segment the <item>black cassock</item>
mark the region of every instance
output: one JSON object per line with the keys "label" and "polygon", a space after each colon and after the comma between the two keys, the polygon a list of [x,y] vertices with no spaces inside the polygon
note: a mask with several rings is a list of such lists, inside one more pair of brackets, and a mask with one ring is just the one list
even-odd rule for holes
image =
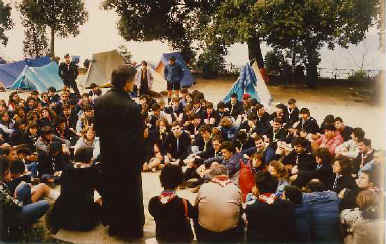
{"label": "black cassock", "polygon": [[96,100],[95,105],[95,126],[96,134],[100,137],[100,141],[102,178],[103,218],[103,222],[116,232],[120,233],[124,233],[129,236],[136,237],[140,236],[143,230],[144,220],[144,213],[141,172],[142,164],[144,156],[144,121],[140,112],[140,107],[129,97],[127,93],[116,88],[113,88],[104,95]]}

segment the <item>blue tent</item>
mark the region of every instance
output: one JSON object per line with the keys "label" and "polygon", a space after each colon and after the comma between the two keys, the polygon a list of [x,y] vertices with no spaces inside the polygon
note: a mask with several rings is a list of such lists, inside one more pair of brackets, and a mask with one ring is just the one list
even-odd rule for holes
{"label": "blue tent", "polygon": [[72,56],[72,62],[76,64],[77,66],[79,64],[80,60],[80,56]]}
{"label": "blue tent", "polygon": [[56,62],[52,62],[44,66],[38,67],[32,67],[26,66],[14,83],[7,88],[12,89],[38,90],[40,92],[46,92],[51,86],[59,90],[63,89],[63,80],[59,77],[58,72],[59,67]]}
{"label": "blue tent", "polygon": [[3,87],[7,87],[13,84],[13,83],[25,68],[26,67],[40,67],[49,64],[51,61],[49,57],[45,56],[40,58],[34,59],[26,59],[22,61],[15,62],[6,64],[0,64],[0,82],[5,86]]}
{"label": "blue tent", "polygon": [[194,81],[194,77],[193,77],[191,72],[186,65],[186,64],[180,52],[174,52],[172,53],[166,53],[162,55],[161,60],[155,70],[159,73],[164,77],[164,68],[168,63],[169,60],[172,56],[176,58],[176,63],[180,65],[182,67],[183,71],[183,77],[181,82],[181,86],[184,87],[189,87],[193,85]]}
{"label": "blue tent", "polygon": [[241,101],[244,93],[249,94],[253,98],[257,99],[258,102],[266,106],[270,106],[272,101],[272,97],[268,90],[264,81],[261,77],[256,75],[256,72],[259,72],[259,70],[253,68],[248,62],[241,70],[239,76],[237,80],[233,85],[231,89],[222,101],[227,102],[230,100],[232,94],[237,94],[238,100]]}

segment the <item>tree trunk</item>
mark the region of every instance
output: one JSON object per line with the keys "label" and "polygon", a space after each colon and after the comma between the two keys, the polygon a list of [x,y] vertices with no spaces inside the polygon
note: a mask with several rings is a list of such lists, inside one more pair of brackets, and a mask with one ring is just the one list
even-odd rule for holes
{"label": "tree trunk", "polygon": [[260,45],[260,41],[259,37],[255,34],[253,34],[252,37],[247,40],[248,50],[249,60],[251,65],[255,62],[256,62],[259,69],[261,75],[265,83],[269,83],[269,76],[268,76],[264,67],[264,61]]}
{"label": "tree trunk", "polygon": [[55,58],[55,48],[54,50],[55,46],[55,31],[53,27],[51,27],[51,33],[50,48],[50,53],[52,58]]}
{"label": "tree trunk", "polygon": [[255,35],[252,36],[252,37],[248,39],[247,43],[248,47],[248,52],[250,64],[252,64],[256,61],[259,68],[260,69],[264,68],[264,61],[263,56],[261,50],[259,37]]}
{"label": "tree trunk", "polygon": [[296,54],[295,47],[296,43],[294,42],[292,46],[292,63],[291,78],[292,82],[296,81],[295,80],[295,74],[296,58]]}
{"label": "tree trunk", "polygon": [[305,64],[306,68],[306,82],[308,86],[312,88],[315,87],[315,84],[318,78],[318,69],[317,67],[320,62],[320,57],[319,59],[320,54],[319,53],[315,47],[309,47],[306,49],[307,61]]}

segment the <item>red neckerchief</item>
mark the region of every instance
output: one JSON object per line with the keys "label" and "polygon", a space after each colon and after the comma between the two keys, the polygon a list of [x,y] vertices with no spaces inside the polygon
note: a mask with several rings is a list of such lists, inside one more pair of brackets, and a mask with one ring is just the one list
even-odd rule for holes
{"label": "red neckerchief", "polygon": [[176,196],[175,191],[168,191],[166,190],[164,191],[160,194],[159,199],[162,204],[166,204],[173,200]]}
{"label": "red neckerchief", "polygon": [[230,181],[228,176],[224,175],[222,175],[214,177],[211,181],[220,185],[221,187],[225,187],[227,185],[231,183],[231,181]]}
{"label": "red neckerchief", "polygon": [[269,204],[273,204],[276,199],[276,197],[274,193],[265,193],[260,195],[259,194],[258,200],[261,202]]}

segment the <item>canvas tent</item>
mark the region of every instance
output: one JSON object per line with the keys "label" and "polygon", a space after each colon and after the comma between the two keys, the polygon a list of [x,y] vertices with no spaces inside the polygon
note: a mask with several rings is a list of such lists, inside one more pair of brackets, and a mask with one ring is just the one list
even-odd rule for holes
{"label": "canvas tent", "polygon": [[237,80],[233,85],[231,89],[228,93],[224,99],[224,102],[228,102],[230,99],[233,93],[237,94],[239,100],[241,100],[244,93],[248,93],[252,98],[256,98],[258,102],[259,102],[265,106],[269,107],[272,102],[272,97],[266,85],[262,75],[255,62],[252,66],[248,63],[241,69],[239,76]]}
{"label": "canvas tent", "polygon": [[42,57],[35,59],[26,59],[21,61],[10,63],[4,64],[0,64],[0,83],[1,83],[3,87],[8,87],[12,85],[17,78],[22,72],[26,67],[40,67],[49,64],[51,61],[49,57],[45,56],[46,57]]}
{"label": "canvas tent", "polygon": [[88,86],[92,83],[96,83],[96,84],[101,86],[107,83],[111,80],[111,75],[113,70],[117,68],[121,65],[126,64],[124,59],[116,49],[111,51],[97,53],[93,54],[90,67],[89,66],[87,77],[84,86]]}
{"label": "canvas tent", "polygon": [[37,90],[40,92],[46,92],[51,86],[59,90],[63,89],[63,80],[59,77],[58,72],[59,67],[54,61],[44,66],[38,67],[34,67],[26,66],[24,69],[12,85],[7,88],[12,89],[16,89]]}
{"label": "canvas tent", "polygon": [[193,85],[194,81],[194,79],[191,72],[186,65],[186,64],[180,52],[174,52],[172,53],[167,53],[163,54],[159,63],[155,70],[159,73],[164,77],[164,68],[168,63],[169,60],[172,56],[176,58],[176,63],[180,65],[182,67],[183,71],[183,77],[181,81],[181,86],[184,87],[189,87]]}

